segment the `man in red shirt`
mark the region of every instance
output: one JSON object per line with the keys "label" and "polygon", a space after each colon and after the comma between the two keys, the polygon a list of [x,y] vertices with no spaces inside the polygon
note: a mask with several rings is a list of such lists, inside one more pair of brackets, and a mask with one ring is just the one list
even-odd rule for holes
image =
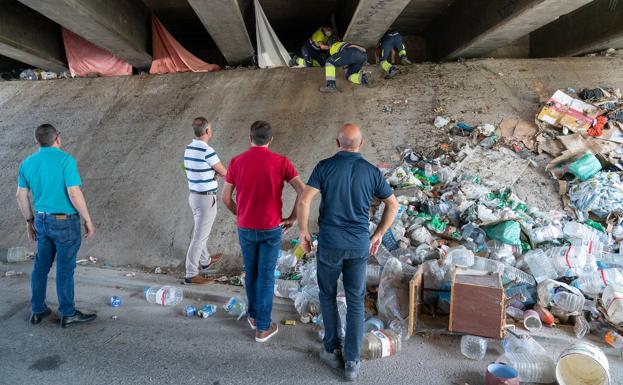
{"label": "man in red shirt", "polygon": [[[223,202],[232,213],[237,216],[237,224],[240,244],[244,260],[245,284],[248,302],[248,322],[256,332],[256,342],[265,342],[278,332],[277,324],[271,321],[274,286],[274,272],[279,255],[282,233],[296,223],[296,206],[305,186],[292,164],[286,157],[272,152],[268,148],[273,139],[272,129],[269,123],[262,121],[255,121],[250,128],[250,149],[232,159],[229,166],[223,191]],[[284,182],[289,183],[297,193],[297,198],[289,217],[282,218],[282,194]],[[235,189],[236,201],[232,198]]]}

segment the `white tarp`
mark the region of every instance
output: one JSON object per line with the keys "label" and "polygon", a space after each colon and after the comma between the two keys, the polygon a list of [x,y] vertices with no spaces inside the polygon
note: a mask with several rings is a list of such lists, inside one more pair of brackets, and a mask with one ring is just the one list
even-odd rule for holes
{"label": "white tarp", "polygon": [[268,68],[284,66],[288,66],[290,60],[290,56],[286,49],[285,49],[272,28],[261,7],[258,0],[254,0],[256,23],[257,50],[258,54],[258,64],[260,68]]}

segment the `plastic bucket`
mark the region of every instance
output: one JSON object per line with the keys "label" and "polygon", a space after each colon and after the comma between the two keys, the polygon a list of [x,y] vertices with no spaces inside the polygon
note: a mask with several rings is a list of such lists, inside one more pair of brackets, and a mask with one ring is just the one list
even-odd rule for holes
{"label": "plastic bucket", "polygon": [[560,356],[556,366],[556,377],[559,385],[583,385],[587,384],[596,385],[605,385],[610,384],[609,365],[608,361],[605,355],[599,348],[594,345],[586,343],[580,343],[572,345],[563,351]]}
{"label": "plastic bucket", "polygon": [[508,365],[503,363],[495,363],[488,365],[485,381],[486,379],[485,385],[519,385],[519,378],[518,373],[515,369]]}

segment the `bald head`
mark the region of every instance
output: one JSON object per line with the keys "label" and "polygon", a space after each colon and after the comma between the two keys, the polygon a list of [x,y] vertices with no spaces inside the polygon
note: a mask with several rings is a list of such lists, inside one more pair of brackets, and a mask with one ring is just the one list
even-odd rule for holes
{"label": "bald head", "polygon": [[342,150],[353,151],[358,151],[363,143],[363,138],[361,130],[357,125],[349,123],[345,123],[341,128],[337,137],[337,141],[338,145]]}

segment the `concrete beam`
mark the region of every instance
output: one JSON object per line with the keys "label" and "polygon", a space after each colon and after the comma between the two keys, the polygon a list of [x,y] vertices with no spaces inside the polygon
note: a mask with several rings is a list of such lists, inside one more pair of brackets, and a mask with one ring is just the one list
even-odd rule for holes
{"label": "concrete beam", "polygon": [[431,27],[429,31],[429,45],[435,58],[445,60],[451,60],[463,57],[468,58],[482,56],[498,48],[505,46],[555,20],[561,15],[571,12],[593,0],[505,0],[501,1],[481,0],[456,0],[451,6]]}
{"label": "concrete beam", "polygon": [[60,27],[46,18],[14,0],[0,0],[0,54],[15,60],[43,69],[58,72],[66,70],[65,58]]}
{"label": "concrete beam", "polygon": [[350,42],[361,45],[366,48],[374,47],[382,36],[390,27],[410,2],[412,0],[359,0],[344,36],[344,40]]}
{"label": "concrete beam", "polygon": [[623,48],[623,1],[614,2],[610,0],[598,0],[570,14],[563,16],[556,21],[530,34],[530,56],[537,57],[571,56],[604,50],[611,48]]}
{"label": "concrete beam", "polygon": [[140,0],[20,0],[19,1],[96,45],[105,49],[134,66],[140,68],[149,68],[152,59],[149,53],[149,10]]}
{"label": "concrete beam", "polygon": [[235,65],[244,63],[248,61],[252,58],[254,51],[244,20],[239,4],[237,0],[187,0],[192,7],[225,58],[230,65]]}

